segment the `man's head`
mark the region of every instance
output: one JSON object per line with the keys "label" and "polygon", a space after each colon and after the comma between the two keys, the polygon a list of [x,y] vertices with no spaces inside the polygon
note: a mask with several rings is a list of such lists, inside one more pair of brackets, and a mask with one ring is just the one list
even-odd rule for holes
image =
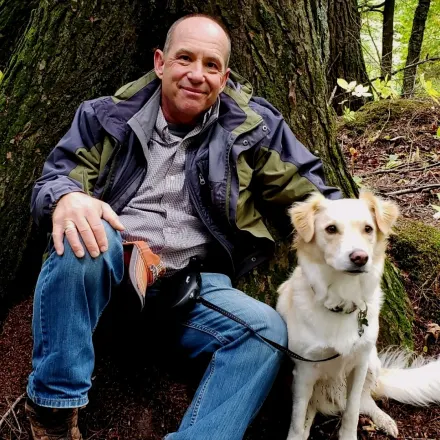
{"label": "man's head", "polygon": [[168,122],[179,124],[194,124],[205,111],[212,106],[223,89],[229,75],[228,63],[230,54],[230,39],[224,28],[212,18],[208,16],[198,14],[184,17],[173,24],[168,33],[163,52],[157,49],[154,56],[155,72],[162,81],[162,109]]}

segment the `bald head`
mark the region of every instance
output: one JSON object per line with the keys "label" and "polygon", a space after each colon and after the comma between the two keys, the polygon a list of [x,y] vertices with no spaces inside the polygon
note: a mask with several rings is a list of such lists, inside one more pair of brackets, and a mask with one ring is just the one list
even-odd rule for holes
{"label": "bald head", "polygon": [[202,26],[214,35],[218,35],[218,38],[224,39],[225,47],[225,52],[224,57],[225,63],[225,67],[228,67],[231,51],[231,40],[227,30],[221,23],[214,18],[204,14],[192,14],[183,17],[174,22],[168,31],[163,51],[166,56],[168,54],[174,39],[179,38],[179,32],[187,32],[196,27]]}

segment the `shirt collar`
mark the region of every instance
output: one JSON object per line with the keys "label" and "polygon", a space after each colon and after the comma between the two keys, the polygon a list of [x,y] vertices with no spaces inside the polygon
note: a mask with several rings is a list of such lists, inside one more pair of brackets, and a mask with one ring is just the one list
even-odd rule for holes
{"label": "shirt collar", "polygon": [[[218,97],[214,104],[206,111],[201,122],[200,122],[187,134],[193,133],[194,131],[201,132],[209,123],[209,125],[213,122],[218,119],[219,114],[220,102],[220,98]],[[155,127],[156,131],[158,132],[162,139],[168,136],[172,136],[168,129],[168,124],[164,116],[161,106],[159,106]]]}

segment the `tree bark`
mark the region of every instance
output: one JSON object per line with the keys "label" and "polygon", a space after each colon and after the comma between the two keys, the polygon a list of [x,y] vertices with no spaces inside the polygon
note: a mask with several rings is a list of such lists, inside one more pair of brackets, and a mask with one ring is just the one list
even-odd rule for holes
{"label": "tree bark", "polygon": [[[11,58],[0,89],[0,223],[0,300],[8,295],[30,292],[39,268],[40,251],[35,249],[29,212],[29,200],[32,187],[41,170],[45,157],[70,125],[74,111],[81,101],[112,92],[127,81],[135,79],[152,66],[152,49],[163,44],[167,28],[178,16],[197,11],[219,16],[230,31],[233,43],[232,66],[246,77],[251,78],[258,95],[265,97],[282,112],[299,139],[313,152],[322,158],[328,182],[341,188],[347,196],[357,194],[356,186],[348,173],[340,150],[335,139],[335,123],[332,109],[327,106],[327,91],[326,70],[329,53],[329,34],[327,28],[327,5],[319,0],[308,1],[280,0],[243,0],[233,8],[226,0],[168,2],[154,1],[103,0],[99,2],[69,2],[41,0],[24,35]],[[265,299],[273,304],[276,287],[292,268],[294,256],[288,254],[290,244],[284,241],[279,247],[277,258],[243,280],[242,286],[257,297],[264,293]],[[252,285],[260,286],[256,292]]]}
{"label": "tree bark", "polygon": [[8,62],[9,58],[13,51],[19,39],[24,32],[31,16],[31,12],[39,2],[36,0],[27,1],[23,0],[0,0],[0,71],[4,71]]}
{"label": "tree bark", "polygon": [[381,76],[384,78],[388,76],[389,79],[391,77],[392,67],[393,42],[394,20],[395,0],[386,0],[384,6],[383,16],[382,39],[382,47],[381,70]]}
{"label": "tree bark", "polygon": [[[409,66],[419,61],[427,17],[428,16],[431,0],[419,0],[419,2],[415,12],[411,34],[408,49],[408,53],[406,62],[406,66]],[[413,96],[417,69],[416,65],[405,70],[403,85],[403,97],[409,97]]]}
{"label": "tree bark", "polygon": [[144,1],[106,0],[95,2],[42,0],[32,14],[32,18],[9,61],[0,89],[0,234],[1,238],[0,269],[0,301],[10,293],[14,295],[30,290],[41,261],[41,249],[35,250],[36,243],[31,238],[32,223],[29,214],[30,193],[35,180],[40,174],[46,156],[69,127],[75,110],[81,101],[113,92],[123,84],[139,76],[150,68],[153,50],[164,37],[163,23],[164,9],[160,2],[144,5]]}
{"label": "tree bark", "polygon": [[[354,81],[365,85],[368,84],[368,77],[362,51],[360,36],[361,20],[360,14],[358,9],[357,0],[328,0],[328,13],[329,39],[330,55],[327,70],[328,92],[330,95],[337,84],[337,79],[342,78],[349,82]],[[352,110],[356,110],[366,102],[364,98],[351,99],[348,105]],[[343,112],[340,103],[346,96],[339,99],[335,99],[332,103],[335,109],[339,113]]]}

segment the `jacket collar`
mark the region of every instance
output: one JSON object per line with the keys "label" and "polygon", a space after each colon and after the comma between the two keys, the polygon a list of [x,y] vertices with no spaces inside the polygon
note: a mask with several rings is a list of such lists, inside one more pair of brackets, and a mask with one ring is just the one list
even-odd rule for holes
{"label": "jacket collar", "polygon": [[[114,95],[96,100],[93,105],[96,115],[104,130],[121,142],[127,135],[129,128],[128,121],[145,106],[148,101],[154,96],[160,86],[160,81],[153,70],[137,80],[123,86]],[[220,104],[218,121],[224,129],[238,136],[251,130],[262,122],[262,117],[251,108],[250,103],[253,91],[250,83],[232,70],[224,91],[220,95]]]}

